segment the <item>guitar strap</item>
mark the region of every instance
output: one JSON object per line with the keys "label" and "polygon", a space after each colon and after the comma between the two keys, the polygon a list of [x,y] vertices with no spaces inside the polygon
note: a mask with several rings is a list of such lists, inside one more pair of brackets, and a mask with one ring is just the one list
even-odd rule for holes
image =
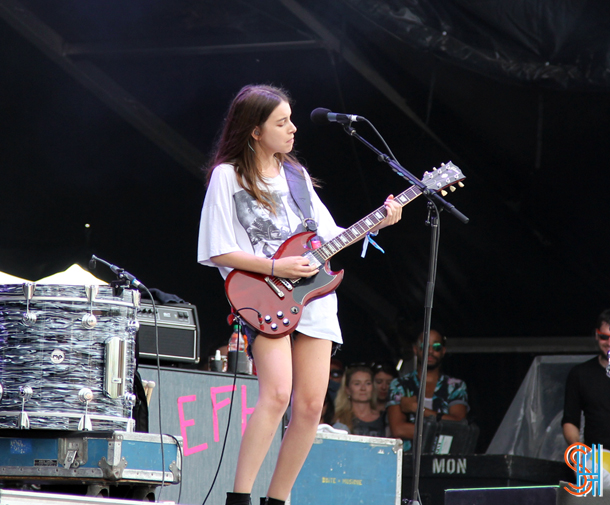
{"label": "guitar strap", "polygon": [[303,219],[297,230],[297,234],[304,231],[311,231],[315,232],[317,229],[317,224],[312,217],[312,209],[309,191],[304,174],[299,170],[288,163],[283,164],[287,182],[290,192],[302,215]]}

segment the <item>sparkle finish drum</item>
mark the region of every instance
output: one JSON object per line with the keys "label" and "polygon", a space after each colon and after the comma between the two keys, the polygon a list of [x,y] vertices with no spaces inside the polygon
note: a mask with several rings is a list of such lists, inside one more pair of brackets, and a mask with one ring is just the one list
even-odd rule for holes
{"label": "sparkle finish drum", "polygon": [[0,285],[0,428],[15,429],[130,431],[134,428],[131,412],[134,405],[133,382],[135,370],[135,338],[138,327],[137,314],[141,293],[125,289],[118,297],[109,286],[38,285],[26,283]]}

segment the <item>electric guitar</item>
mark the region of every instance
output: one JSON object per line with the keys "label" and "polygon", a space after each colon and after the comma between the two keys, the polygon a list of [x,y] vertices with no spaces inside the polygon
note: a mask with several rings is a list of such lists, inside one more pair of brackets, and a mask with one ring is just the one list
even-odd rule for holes
{"label": "electric guitar", "polygon": [[[239,270],[232,270],[225,281],[225,292],[234,312],[260,333],[268,337],[282,337],[294,331],[300,319],[303,307],[310,301],[323,296],[335,290],[343,280],[344,271],[334,272],[330,270],[328,260],[339,251],[363,238],[367,233],[384,220],[387,214],[383,205],[353,225],[334,238],[315,249],[311,248],[309,241],[315,236],[316,232],[304,232],[294,235],[281,244],[273,257],[277,259],[288,256],[302,256],[308,259],[311,265],[319,266],[319,272],[312,277],[291,279]],[[422,181],[430,191],[446,193],[444,187],[455,191],[454,183],[463,186],[461,182],[465,177],[457,166],[450,162],[431,172],[425,172]],[[403,207],[422,194],[421,188],[412,186],[394,198]]]}

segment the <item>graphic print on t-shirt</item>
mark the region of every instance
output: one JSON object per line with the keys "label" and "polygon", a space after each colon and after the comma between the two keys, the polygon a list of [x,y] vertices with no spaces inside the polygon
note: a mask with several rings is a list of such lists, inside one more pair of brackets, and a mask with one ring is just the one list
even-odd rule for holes
{"label": "graphic print on t-shirt", "polygon": [[[260,256],[271,257],[280,245],[292,235],[290,221],[298,220],[298,208],[289,192],[272,191],[271,196],[276,206],[277,216],[272,214],[258,203],[255,199],[243,189],[234,194],[237,216],[240,223],[246,231],[254,250],[254,254]],[[294,215],[293,219],[289,219],[287,209]]]}

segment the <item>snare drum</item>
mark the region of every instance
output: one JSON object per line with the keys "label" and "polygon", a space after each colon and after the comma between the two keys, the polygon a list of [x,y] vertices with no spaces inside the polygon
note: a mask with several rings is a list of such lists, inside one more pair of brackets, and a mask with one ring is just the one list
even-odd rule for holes
{"label": "snare drum", "polygon": [[25,283],[0,285],[0,428],[70,430],[129,431],[133,429],[132,409],[134,405],[133,384],[135,369],[135,338],[138,326],[137,318],[140,296],[138,291],[126,290],[119,296],[115,296],[110,286],[39,285]]}

